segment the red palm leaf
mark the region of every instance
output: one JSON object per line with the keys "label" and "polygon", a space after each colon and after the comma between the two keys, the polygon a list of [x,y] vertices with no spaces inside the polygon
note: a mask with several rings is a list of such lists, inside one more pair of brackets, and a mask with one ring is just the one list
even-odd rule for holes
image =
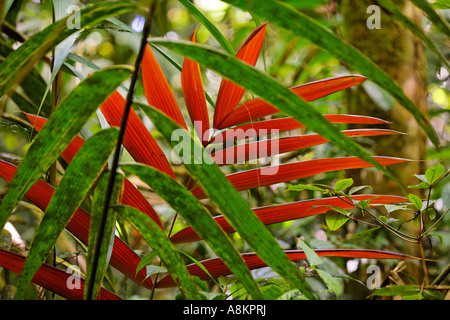
{"label": "red palm leaf", "polygon": [[[203,84],[199,64],[191,59],[185,58],[181,74],[181,81],[183,93],[187,109],[197,134],[204,145],[208,142],[209,137],[204,136],[205,132],[210,129],[209,118]],[[198,27],[194,32],[191,38],[191,42],[195,42],[196,33],[198,29]],[[201,127],[198,126],[200,123]]]}
{"label": "red palm leaf", "polygon": [[[345,157],[343,158],[337,158],[310,160],[283,164],[276,166],[271,166],[243,171],[227,175],[228,179],[238,191],[246,190],[259,187],[298,179],[316,174],[338,170],[362,168],[372,167],[373,165],[356,157]],[[410,160],[400,158],[388,157],[372,157],[383,166],[402,163]],[[198,199],[206,198],[206,195],[200,187],[196,187],[191,191]]]}
{"label": "red palm leaf", "polygon": [[[292,91],[308,102],[312,101],[358,84],[366,80],[366,77],[358,75],[350,75],[348,76],[339,76],[307,83],[290,89]],[[260,98],[257,98],[244,103],[232,111],[221,124],[215,128],[221,129],[251,121],[279,112],[280,111]]]}
{"label": "red palm leaf", "polygon": [[160,110],[166,114],[183,128],[187,128],[183,117],[177,103],[172,91],[168,83],[164,74],[152,52],[149,45],[147,45],[144,54],[141,66],[144,90],[148,103],[152,106]]}
{"label": "red palm leaf", "polygon": [[[352,258],[383,259],[418,259],[414,257],[398,253],[376,250],[350,249],[318,249],[314,251],[320,256],[326,256]],[[189,271],[192,275],[197,276],[202,280],[207,280],[212,277],[214,278],[231,274],[231,273],[227,266],[218,258],[215,258],[206,260],[200,262],[208,272],[207,274],[201,267],[196,264],[192,264],[187,267]],[[250,269],[257,269],[267,266],[258,256],[253,253],[245,253],[241,255],[249,268]],[[288,258],[292,261],[305,260],[307,255],[301,250],[290,250],[285,251]],[[162,279],[157,284],[157,288],[166,288],[176,286],[170,274]]]}
{"label": "red palm leaf", "polygon": [[[214,117],[214,128],[222,128],[221,124],[239,103],[245,93],[245,89],[237,85],[231,81],[224,78],[221,83],[217,99]],[[267,23],[263,23],[253,31],[238,51],[235,57],[253,66],[256,64],[264,40]]]}
{"label": "red palm leaf", "polygon": [[[45,264],[43,264],[36,273],[33,278],[32,281],[38,285],[45,288],[66,299],[71,300],[83,300],[84,287],[85,283],[83,279],[80,279],[80,284],[79,288],[69,288],[67,283],[73,280],[69,279],[72,275],[52,266]],[[0,267],[5,268],[17,274],[21,274],[25,261],[26,257],[17,254],[0,248]],[[103,288],[102,288],[99,294],[98,300],[122,300],[119,296]]]}
{"label": "red palm leaf", "polygon": [[[323,198],[320,199],[305,200],[282,204],[262,207],[253,209],[254,212],[263,223],[263,224],[268,225],[307,217],[324,213],[330,210],[327,206],[338,207],[347,210],[355,208],[354,206],[337,197]],[[402,203],[409,200],[405,197],[384,195],[355,195],[351,198],[358,201],[372,199],[369,206],[376,206],[386,204]],[[191,227],[185,227],[170,238],[173,243],[182,243],[202,240]],[[226,233],[232,233],[236,231],[233,228],[222,215],[214,217],[216,221]]]}
{"label": "red palm leaf", "polygon": [[[163,228],[161,221],[157,213],[139,190],[126,178],[124,178],[124,187],[122,199],[122,203],[134,207],[147,214],[151,218],[162,228]],[[76,136],[66,149],[64,151],[61,156],[69,164],[73,158],[78,151],[85,142],[80,136]],[[31,114],[25,113],[26,116],[30,122],[39,133],[47,120],[46,118],[36,116]]]}
{"label": "red palm leaf", "polygon": [[[260,135],[265,135],[274,132],[281,132],[293,130],[306,127],[303,124],[292,118],[287,117],[285,118],[272,119],[260,121],[238,126],[219,132],[211,138],[210,143],[219,142],[226,142],[248,138],[255,138]],[[366,116],[333,114],[334,115],[324,115],[325,118],[332,123],[359,124],[388,124],[389,122],[378,118]]]}
{"label": "red palm leaf", "polygon": [[[217,164],[222,165],[241,163],[264,157],[268,157],[296,150],[298,150],[329,142],[328,140],[317,134],[306,135],[285,137],[278,139],[265,140],[248,143],[220,150],[210,155]],[[399,132],[385,129],[361,129],[359,130],[346,130],[342,131],[347,137],[388,135],[399,134]]]}
{"label": "red palm leaf", "polygon": [[[110,264],[124,274],[138,283],[148,288],[152,288],[152,282],[150,278],[143,281],[146,277],[146,273],[143,269],[136,275],[137,266],[140,260],[136,253],[117,237],[115,239]],[[29,200],[42,210],[45,211],[54,193],[54,188],[49,184],[42,180],[38,180],[36,184],[31,187],[26,196]],[[70,220],[66,227],[68,230],[83,242],[87,244],[89,236],[90,216],[83,210],[78,208]],[[7,181],[10,182],[16,171],[17,167],[7,162],[0,159],[0,176]]]}

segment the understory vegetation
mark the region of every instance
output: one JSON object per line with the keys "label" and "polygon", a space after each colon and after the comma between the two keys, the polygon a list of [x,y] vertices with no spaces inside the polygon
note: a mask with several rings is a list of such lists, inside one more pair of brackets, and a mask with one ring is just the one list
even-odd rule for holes
{"label": "understory vegetation", "polygon": [[449,170],[450,7],[448,1],[341,1],[155,0],[151,1],[5,0],[0,6],[0,231],[0,299],[49,300],[360,300],[365,299],[449,300],[450,193]]}

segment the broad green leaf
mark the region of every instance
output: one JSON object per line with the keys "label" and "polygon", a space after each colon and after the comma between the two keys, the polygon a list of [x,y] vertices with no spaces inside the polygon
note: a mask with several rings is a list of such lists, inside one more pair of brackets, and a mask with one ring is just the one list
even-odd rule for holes
{"label": "broad green leaf", "polygon": [[[41,59],[48,51],[52,49],[59,43],[78,31],[76,28],[69,28],[67,22],[67,17],[50,25],[43,30],[33,35],[16,50],[7,57],[0,66],[0,96],[2,96],[15,84],[21,81],[35,63]],[[83,28],[88,28],[101,22],[105,19],[112,16],[126,13],[131,11],[136,10],[136,4],[123,1],[114,2],[106,1],[82,9],[80,13],[80,26]]]}
{"label": "broad green leaf", "polygon": [[327,212],[325,215],[325,220],[328,227],[331,231],[335,231],[337,230],[345,224],[349,219],[349,218],[340,212],[333,211],[331,212]]}
{"label": "broad green leaf", "polygon": [[151,120],[167,141],[173,147],[177,146],[177,141],[173,141],[172,136],[176,129],[183,141],[188,141],[190,145],[194,146],[193,150],[189,154],[189,161],[183,163],[190,175],[205,192],[230,223],[233,227],[266,264],[273,268],[273,270],[300,289],[309,299],[316,299],[305,279],[299,272],[295,266],[291,263],[272,235],[262,223],[248,205],[208,154],[204,152],[203,146],[197,141],[192,138],[187,131],[182,129],[170,119],[156,109],[149,107],[141,106],[141,108]]}
{"label": "broad green leaf", "polygon": [[223,35],[209,19],[194,5],[190,1],[186,0],[179,0],[179,2],[189,10],[196,18],[211,34],[217,41],[227,53],[234,56],[235,52],[233,48],[226,38]]}
{"label": "broad green leaf", "polygon": [[217,50],[209,46],[185,41],[181,41],[153,38],[150,41],[164,46],[174,51],[200,63],[226,77],[237,84],[251,91],[267,102],[285,112],[298,121],[306,125],[310,130],[314,131],[324,137],[337,146],[353,155],[358,157],[374,166],[383,172],[394,181],[398,182],[396,178],[375,160],[371,156],[369,152],[346,136],[333,125],[315,109],[301,98],[262,72],[239,60],[234,57],[228,56]]}
{"label": "broad green leaf", "polygon": [[[278,26],[289,30],[303,38],[307,39],[317,46],[328,51],[332,55],[352,68],[353,68],[380,86],[394,97],[399,104],[406,108],[413,116],[426,133],[435,146],[439,146],[439,140],[435,131],[427,118],[414,104],[405,94],[400,86],[385,72],[366,56],[361,52],[351,45],[338,37],[320,23],[294,8],[279,1],[270,0],[262,1],[234,0],[225,0],[223,1],[265,19]],[[261,89],[268,89],[265,86]]]}
{"label": "broad green leaf", "polygon": [[423,204],[421,199],[417,196],[413,194],[408,194],[407,197],[411,202],[418,210],[422,210],[422,208]]}
{"label": "broad green leaf", "polygon": [[214,251],[240,280],[254,299],[261,299],[262,296],[251,274],[240,255],[233,245],[229,238],[214,220],[210,212],[183,186],[169,176],[157,170],[152,167],[141,164],[122,164],[121,169],[125,172],[130,173],[136,176],[151,187],[154,191],[172,206],[184,219],[210,246]]}
{"label": "broad green leaf", "polygon": [[83,81],[68,94],[61,102],[46,124],[30,146],[16,172],[11,182],[4,198],[0,206],[0,228],[2,228],[17,203],[26,193],[31,187],[49,168],[70,143],[95,111],[122,82],[131,74],[132,68],[123,66],[118,67],[110,67],[94,73],[89,77]]}
{"label": "broad green leaf", "polygon": [[[87,300],[96,300],[100,291],[112,251],[115,235],[116,214],[113,210],[109,209],[104,221],[103,237],[100,237],[100,229],[102,225],[102,215],[105,204],[109,178],[111,171],[104,171],[98,180],[93,195],[89,233],[87,256],[87,266],[85,283],[84,298]],[[123,187],[123,176],[116,173],[111,199],[112,203],[120,203]],[[97,264],[98,265],[94,266],[94,259],[97,248],[99,248]]]}
{"label": "broad green leaf", "polygon": [[339,296],[341,293],[342,289],[339,283],[333,276],[326,272],[317,268],[315,268],[315,269],[319,276],[324,282],[330,290],[331,290],[335,293],[337,298],[339,298]]}
{"label": "broad green leaf", "polygon": [[306,243],[300,239],[298,239],[298,244],[302,250],[303,250],[306,255],[307,260],[311,267],[312,266],[317,266],[322,264],[324,262],[323,261]]}
{"label": "broad green leaf", "polygon": [[426,170],[425,175],[427,182],[431,185],[433,185],[445,172],[445,167],[441,164],[439,163],[431,167]]}
{"label": "broad green leaf", "polygon": [[169,272],[174,279],[185,298],[191,300],[201,300],[202,298],[198,291],[194,280],[187,270],[177,250],[158,225],[150,218],[145,214],[135,208],[122,205],[112,205],[111,208],[133,225],[142,237],[158,255]]}
{"label": "broad green leaf", "polygon": [[346,178],[348,179],[344,179],[337,181],[334,188],[335,188],[335,192],[339,192],[343,191],[349,187],[353,184],[353,179],[351,178]]}
{"label": "broad green leaf", "polygon": [[101,131],[95,135],[84,144],[67,168],[46,210],[43,218],[32,241],[18,286],[15,298],[22,299],[25,289],[55,243],[58,237],[65,227],[76,210],[81,204],[92,186],[100,175],[105,165],[115,146],[118,135],[118,129],[108,129],[110,130]]}

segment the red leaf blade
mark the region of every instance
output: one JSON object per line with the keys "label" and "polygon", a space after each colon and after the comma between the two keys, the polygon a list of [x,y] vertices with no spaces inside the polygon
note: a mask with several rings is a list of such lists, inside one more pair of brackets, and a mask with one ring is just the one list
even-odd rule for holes
{"label": "red leaf blade", "polygon": [[[242,125],[220,132],[210,139],[210,143],[213,143],[217,141],[222,142],[229,142],[246,138],[255,138],[261,135],[265,135],[272,132],[281,132],[293,130],[306,127],[303,124],[290,117],[282,118],[265,120]],[[365,124],[369,125],[374,124],[387,124],[390,122],[377,118],[368,116],[332,114],[333,115],[324,115],[325,118],[332,123],[359,124]]]}
{"label": "red leaf blade", "polygon": [[[156,168],[161,171],[175,178],[175,174],[169,164],[165,155],[157,143],[133,109],[131,109],[128,119],[127,126],[123,141],[123,144],[133,158],[138,162],[143,163]],[[110,125],[120,127],[124,110],[125,109],[126,101],[116,90],[102,105],[100,108],[103,114]]]}
{"label": "red leaf blade", "polygon": [[183,117],[170,87],[162,70],[152,52],[149,45],[147,45],[144,54],[141,66],[144,90],[148,103],[166,114],[183,128],[187,128]]}
{"label": "red leaf blade", "polygon": [[[69,288],[67,284],[70,280],[71,274],[67,273],[62,270],[46,264],[43,264],[36,273],[32,280],[36,284],[45,288],[59,295],[60,296],[69,300],[83,300],[84,287],[85,283],[83,279],[80,279],[80,287]],[[26,257],[17,254],[0,248],[0,267],[5,268],[17,274],[21,274],[25,261]],[[102,288],[99,294],[98,300],[122,300],[119,296],[103,288]]]}
{"label": "red leaf blade", "polygon": [[[349,249],[316,249],[315,252],[320,256],[342,257],[349,258],[387,259],[418,259],[418,258],[399,253],[379,250]],[[231,273],[227,266],[218,258],[208,259],[200,262],[213,278],[215,278],[231,274]],[[247,265],[251,270],[265,267],[266,265],[255,253],[247,253],[246,254],[242,254],[242,256]],[[189,271],[193,276],[197,276],[202,280],[210,279],[210,277],[201,267],[196,264],[192,264],[187,267]],[[305,260],[307,255],[301,250],[290,250],[285,251],[288,258],[292,261]],[[176,286],[170,275],[160,280],[157,285],[158,288],[166,288]]]}
{"label": "red leaf blade", "polygon": [[[347,76],[343,76],[330,78],[316,81],[304,84],[290,89],[292,91],[308,102],[315,100],[350,87],[358,84],[364,81],[366,77],[355,75],[351,75]],[[215,128],[221,129],[251,121],[279,112],[277,108],[269,104],[260,98],[257,98],[246,102],[234,109],[221,124]]]}
{"label": "red leaf blade", "polygon": [[[220,150],[210,155],[218,165],[226,165],[240,163],[266,157],[272,156],[306,148],[329,142],[327,139],[317,134],[309,134],[311,135],[306,135],[286,137],[278,139],[262,140],[239,145]],[[360,129],[358,130],[346,130],[342,131],[343,134],[349,137],[375,136],[399,134],[399,132],[385,129]]]}
{"label": "red leaf blade", "polygon": [[[263,223],[267,225],[304,218],[324,213],[331,209],[325,206],[333,206],[348,210],[353,208],[352,205],[335,196],[329,198],[317,199],[297,201],[288,203],[263,207],[253,209],[254,212]],[[373,199],[370,203],[370,207],[388,204],[401,203],[407,201],[406,197],[383,195],[353,195],[353,199],[358,200],[364,200]],[[170,238],[173,243],[182,243],[202,240],[191,227],[185,227]],[[223,216],[221,215],[214,217],[214,219],[226,233],[236,232]]]}
{"label": "red leaf blade", "polygon": [[[357,157],[345,157],[341,158],[321,159],[296,162],[272,166],[243,171],[226,175],[228,179],[238,191],[246,190],[259,187],[298,179],[317,174],[327,172],[338,170],[363,168],[372,167],[373,165]],[[411,161],[406,159],[390,157],[372,157],[383,166],[396,164]],[[191,191],[199,200],[207,196],[200,187],[196,187]]]}
{"label": "red leaf blade", "polygon": [[[204,136],[206,131],[210,129],[209,122],[209,118],[203,84],[199,64],[189,58],[185,58],[184,61],[181,74],[181,81],[183,93],[187,109],[191,120],[197,133],[197,134],[204,145],[208,142],[209,137]],[[194,32],[191,38],[191,42],[195,42],[196,33],[198,29],[198,27]]]}
{"label": "red leaf blade", "polygon": [[[245,89],[237,85],[231,81],[224,78],[221,83],[217,99],[214,117],[214,128],[220,128],[223,121],[233,110],[238,104],[242,98],[245,92]],[[239,50],[236,55],[237,58],[253,66],[256,64],[264,40],[267,23],[263,23],[252,32]]]}

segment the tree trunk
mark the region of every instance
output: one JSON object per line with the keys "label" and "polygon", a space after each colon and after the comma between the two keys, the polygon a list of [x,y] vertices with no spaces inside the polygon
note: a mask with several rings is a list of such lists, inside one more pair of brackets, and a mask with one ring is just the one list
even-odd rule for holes
{"label": "tree trunk", "polygon": [[[393,18],[391,14],[380,6],[380,28],[369,29],[367,22],[372,13],[367,13],[368,7],[378,3],[374,1],[362,0],[343,0],[341,10],[344,20],[343,37],[370,58],[393,78],[402,88],[411,101],[425,114],[427,109],[426,100],[427,87],[425,54],[422,42]],[[378,138],[374,140],[374,145],[370,146],[375,155],[399,157],[415,160],[419,160],[405,164],[387,167],[398,179],[407,192],[415,193],[421,196],[418,189],[406,189],[407,186],[420,183],[413,174],[423,174],[425,163],[421,160],[425,160],[427,139],[426,135],[408,111],[398,104],[394,104],[392,108],[382,109],[369,96],[362,85],[352,90],[348,90],[347,97],[347,105],[349,114],[360,114],[374,116],[392,122],[388,127],[408,135],[396,135]],[[394,182],[378,171],[372,170],[353,170],[351,174],[356,184],[372,186],[374,193],[393,194],[402,195],[402,192]],[[421,25],[422,13],[409,1],[394,1],[394,4],[400,8],[403,13],[417,24]],[[401,229],[416,234],[418,230],[409,225],[410,229]],[[412,254],[417,254],[416,245],[409,246]],[[413,216],[409,213],[402,215],[401,219],[409,219]],[[415,279],[421,281],[421,274],[414,273]]]}

